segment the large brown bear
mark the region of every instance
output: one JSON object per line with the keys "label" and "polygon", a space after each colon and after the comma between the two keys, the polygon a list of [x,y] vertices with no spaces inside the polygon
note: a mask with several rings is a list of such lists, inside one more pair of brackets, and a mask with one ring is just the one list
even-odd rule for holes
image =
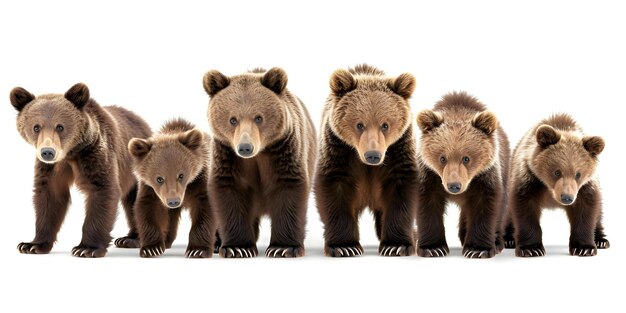
{"label": "large brown bear", "polygon": [[252,257],[258,254],[256,243],[259,233],[259,222],[262,214],[269,214],[271,221],[271,240],[265,254],[270,257],[295,257],[304,255],[306,212],[315,157],[316,143],[315,131],[308,113],[302,102],[286,88],[288,75],[280,68],[273,68],[268,71],[258,69],[236,76],[228,77],[215,70],[207,72],[203,81],[204,88],[210,97],[208,112],[208,120],[214,136],[212,144],[213,162],[210,171],[210,198],[216,211],[222,243],[219,253],[222,257],[231,258]]}
{"label": "large brown bear", "polygon": [[422,132],[419,154],[420,183],[417,215],[418,237],[418,255],[425,257],[442,257],[450,252],[446,241],[443,217],[447,202],[452,201],[460,206],[459,238],[463,246],[463,256],[470,258],[490,258],[503,249],[504,245],[499,231],[507,200],[507,185],[510,151],[508,139],[493,113],[475,98],[463,92],[456,92],[445,95],[432,109],[423,111],[417,116],[417,122]]}
{"label": "large brown bear", "polygon": [[185,256],[191,258],[206,258],[212,256],[214,243],[215,223],[208,196],[209,140],[208,136],[184,119],[174,119],[164,124],[159,132],[147,139],[133,138],[127,147],[134,159],[133,169],[139,180],[138,194],[134,209],[141,244],[140,257],[153,257],[161,255],[166,248],[170,248],[176,236],[182,208],[189,207],[192,223]]}
{"label": "large brown bear", "polygon": [[603,151],[605,144],[601,137],[584,135],[582,128],[567,114],[556,114],[542,121],[529,130],[514,150],[512,161],[509,208],[513,224],[509,222],[505,235],[507,248],[516,248],[515,255],[522,257],[533,257],[545,255],[545,249],[542,243],[542,230],[539,222],[542,209],[548,207],[552,208],[559,207],[565,210],[570,223],[569,254],[579,256],[595,256],[598,249],[609,248],[609,242],[606,238],[601,220],[602,211],[601,194],[599,183],[595,175],[599,154]]}
{"label": "large brown bear", "polygon": [[407,256],[415,252],[413,226],[415,211],[415,191],[417,187],[416,147],[411,118],[409,99],[415,88],[415,78],[408,72],[397,77],[389,77],[381,70],[365,64],[346,70],[341,69],[334,72],[330,79],[331,93],[327,99],[321,125],[321,143],[314,188],[317,206],[324,225],[325,255],[333,257],[348,257],[362,255],[363,249],[359,242],[358,217],[367,206],[372,211],[375,219],[376,233],[380,241],[378,253],[385,256]]}
{"label": "large brown bear", "polygon": [[86,213],[81,243],[72,249],[72,254],[81,257],[103,257],[111,240],[110,234],[115,221],[118,203],[120,199],[126,212],[130,230],[129,237],[137,238],[137,231],[133,221],[132,209],[137,193],[137,182],[131,171],[131,158],[126,147],[131,137],[148,137],[151,133],[149,126],[139,117],[131,112],[116,106],[100,107],[90,96],[88,87],[80,82],[63,94],[47,94],[36,97],[25,89],[17,87],[10,92],[10,101],[18,113],[17,128],[22,137],[36,148],[37,159],[35,168],[34,201],[36,216],[36,234],[33,241],[20,243],[17,247],[21,253],[44,254],[51,250],[70,203],[70,186],[75,183],[86,196]]}

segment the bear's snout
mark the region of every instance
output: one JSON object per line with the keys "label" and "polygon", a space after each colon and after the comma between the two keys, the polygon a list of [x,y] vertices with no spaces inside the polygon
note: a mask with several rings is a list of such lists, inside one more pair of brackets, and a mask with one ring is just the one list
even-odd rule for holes
{"label": "bear's snout", "polygon": [[47,147],[45,147],[40,150],[40,155],[42,160],[47,161],[53,161],[55,158],[56,154],[56,150],[53,148]]}
{"label": "bear's snout", "polygon": [[237,153],[242,157],[248,157],[252,155],[254,151],[254,146],[250,143],[242,143],[237,146]]}
{"label": "bear's snout", "polygon": [[168,207],[174,209],[172,208],[177,208],[179,207],[181,203],[181,199],[179,198],[168,198],[167,201],[167,205]]}
{"label": "bear's snout", "polygon": [[378,151],[372,150],[374,151],[369,151],[365,152],[364,156],[367,163],[371,165],[378,165],[382,160],[382,153]]}
{"label": "bear's snout", "polygon": [[562,194],[560,195],[561,203],[565,205],[569,205],[573,203],[574,201],[574,196],[573,196],[569,194]]}
{"label": "bear's snout", "polygon": [[462,184],[458,182],[452,182],[454,183],[449,183],[447,184],[447,188],[449,192],[455,194],[460,192],[462,188]]}

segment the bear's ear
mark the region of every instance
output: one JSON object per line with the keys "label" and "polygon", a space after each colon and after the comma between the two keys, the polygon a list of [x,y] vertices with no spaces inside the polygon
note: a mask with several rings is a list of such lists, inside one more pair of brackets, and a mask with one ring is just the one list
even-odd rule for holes
{"label": "bear's ear", "polygon": [[287,85],[288,79],[286,72],[282,69],[277,67],[274,67],[265,73],[261,79],[262,85],[271,90],[276,94],[280,94],[285,89]]}
{"label": "bear's ear", "polygon": [[475,115],[472,121],[472,125],[486,134],[490,135],[497,129],[498,125],[498,121],[496,117],[492,112],[488,111],[484,111]]}
{"label": "bear's ear", "polygon": [[353,75],[348,71],[343,69],[339,69],[334,72],[331,76],[330,81],[330,87],[333,94],[337,96],[341,97],[347,93],[356,89],[357,87],[357,82]]}
{"label": "bear's ear", "polygon": [[426,133],[438,127],[442,124],[444,120],[443,116],[439,113],[431,110],[424,110],[417,115],[417,121],[418,127],[423,131],[421,132]]}
{"label": "bear's ear", "polygon": [[586,136],[582,138],[584,148],[593,156],[597,156],[598,155],[604,150],[605,144],[604,140],[600,137],[596,136]]}
{"label": "bear's ear", "polygon": [[220,91],[229,86],[230,82],[229,78],[220,72],[216,70],[211,70],[204,75],[203,80],[203,86],[207,94],[212,97]]}
{"label": "bear's ear", "polygon": [[203,132],[197,129],[193,129],[181,134],[180,134],[178,138],[179,142],[189,149],[193,151],[197,149],[202,146],[204,140],[204,136]]}
{"label": "bear's ear", "polygon": [[416,82],[415,78],[412,74],[404,73],[396,78],[389,81],[389,87],[392,91],[400,96],[405,99],[409,99],[414,91],[416,86]]}
{"label": "bear's ear", "polygon": [[16,87],[11,90],[10,95],[10,101],[14,108],[19,112],[29,103],[36,98],[35,97],[35,96],[22,87]]}
{"label": "bear's ear", "polygon": [[82,83],[78,83],[73,86],[65,93],[64,97],[75,105],[79,110],[83,108],[88,102],[90,97],[90,93],[88,87]]}
{"label": "bear's ear", "polygon": [[546,148],[559,142],[561,136],[552,126],[544,124],[538,127],[536,131],[536,137],[537,141],[541,148]]}
{"label": "bear's ear", "polygon": [[141,159],[147,155],[150,151],[152,147],[152,143],[148,140],[139,138],[134,138],[132,139],[131,139],[128,145],[128,149],[131,155],[139,159]]}

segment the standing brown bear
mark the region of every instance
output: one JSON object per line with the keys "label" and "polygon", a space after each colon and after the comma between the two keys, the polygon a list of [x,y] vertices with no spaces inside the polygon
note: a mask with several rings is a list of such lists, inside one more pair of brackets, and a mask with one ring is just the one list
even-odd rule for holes
{"label": "standing brown bear", "polygon": [[363,249],[359,242],[358,218],[366,206],[372,211],[375,219],[376,233],[380,241],[379,254],[386,256],[405,256],[415,253],[413,230],[415,206],[415,190],[417,186],[416,147],[411,118],[409,99],[415,88],[415,78],[407,73],[391,78],[379,69],[364,64],[345,70],[341,69],[334,72],[330,79],[331,93],[327,99],[321,124],[321,143],[314,188],[318,210],[324,225],[325,255],[333,257],[349,257],[363,254]]}
{"label": "standing brown bear", "polygon": [[426,110],[418,114],[417,122],[422,132],[419,156],[420,181],[417,217],[418,233],[418,255],[425,257],[442,257],[450,252],[446,241],[443,217],[447,202],[452,201],[460,206],[459,238],[463,247],[463,256],[470,258],[490,258],[503,249],[504,245],[499,231],[507,200],[507,185],[510,151],[508,139],[493,113],[475,98],[463,92],[455,92],[446,95],[435,105],[433,110]]}
{"label": "standing brown bear", "polygon": [[51,250],[70,203],[70,186],[75,183],[80,190],[86,194],[86,212],[82,239],[79,245],[72,249],[72,255],[82,257],[103,257],[111,240],[110,234],[115,221],[118,203],[120,199],[126,212],[130,230],[128,237],[137,239],[137,231],[133,221],[132,209],[137,193],[137,182],[131,171],[131,158],[126,147],[131,137],[148,137],[151,133],[149,126],[139,117],[131,112],[116,106],[100,107],[90,96],[88,87],[80,82],[63,94],[48,94],[37,96],[18,86],[11,91],[10,101],[18,113],[17,128],[22,137],[36,148],[37,161],[35,166],[34,201],[36,216],[36,234],[33,241],[18,244],[20,253],[44,254]]}
{"label": "standing brown bear", "polygon": [[208,196],[209,137],[184,119],[175,119],[164,124],[160,132],[147,139],[133,138],[127,147],[134,159],[134,171],[139,180],[138,194],[134,210],[141,243],[140,257],[154,257],[163,254],[166,248],[170,248],[176,236],[182,207],[189,208],[192,222],[188,246],[184,256],[191,258],[206,258],[212,256],[214,240],[215,224]]}
{"label": "standing brown bear", "polygon": [[203,87],[210,97],[208,112],[208,120],[214,136],[212,143],[213,163],[210,170],[210,198],[216,211],[222,244],[219,253],[221,257],[231,258],[252,257],[258,254],[256,243],[259,235],[259,222],[262,215],[269,214],[271,221],[271,240],[265,254],[270,257],[295,257],[304,255],[306,212],[314,163],[316,146],[315,131],[308,113],[302,102],[286,88],[288,75],[281,68],[273,68],[268,71],[258,69],[236,76],[228,77],[214,70],[204,74]]}
{"label": "standing brown bear", "polygon": [[515,255],[523,257],[545,256],[545,249],[542,243],[542,230],[539,222],[542,209],[546,207],[560,207],[566,211],[570,224],[569,254],[579,256],[595,256],[598,248],[603,249],[609,247],[609,242],[606,238],[601,220],[602,211],[601,194],[599,183],[595,175],[599,154],[603,151],[605,144],[601,137],[584,135],[582,128],[567,114],[556,114],[542,121],[527,132],[514,151],[512,162],[509,208],[513,222],[506,229],[507,248],[516,248]]}

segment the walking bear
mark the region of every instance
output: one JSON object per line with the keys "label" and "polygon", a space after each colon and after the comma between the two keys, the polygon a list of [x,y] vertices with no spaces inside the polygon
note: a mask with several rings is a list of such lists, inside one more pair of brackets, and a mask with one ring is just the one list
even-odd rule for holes
{"label": "walking bear", "polygon": [[256,243],[259,235],[259,222],[262,215],[269,214],[271,221],[271,240],[265,254],[269,257],[296,257],[304,255],[306,212],[315,157],[316,143],[315,131],[308,113],[302,102],[287,89],[287,74],[280,67],[268,70],[256,69],[240,75],[229,77],[215,70],[206,73],[202,84],[209,97],[208,118],[214,137],[212,142],[213,164],[210,169],[210,198],[216,211],[222,244],[219,253],[221,257],[231,258],[252,257],[258,254]]}

